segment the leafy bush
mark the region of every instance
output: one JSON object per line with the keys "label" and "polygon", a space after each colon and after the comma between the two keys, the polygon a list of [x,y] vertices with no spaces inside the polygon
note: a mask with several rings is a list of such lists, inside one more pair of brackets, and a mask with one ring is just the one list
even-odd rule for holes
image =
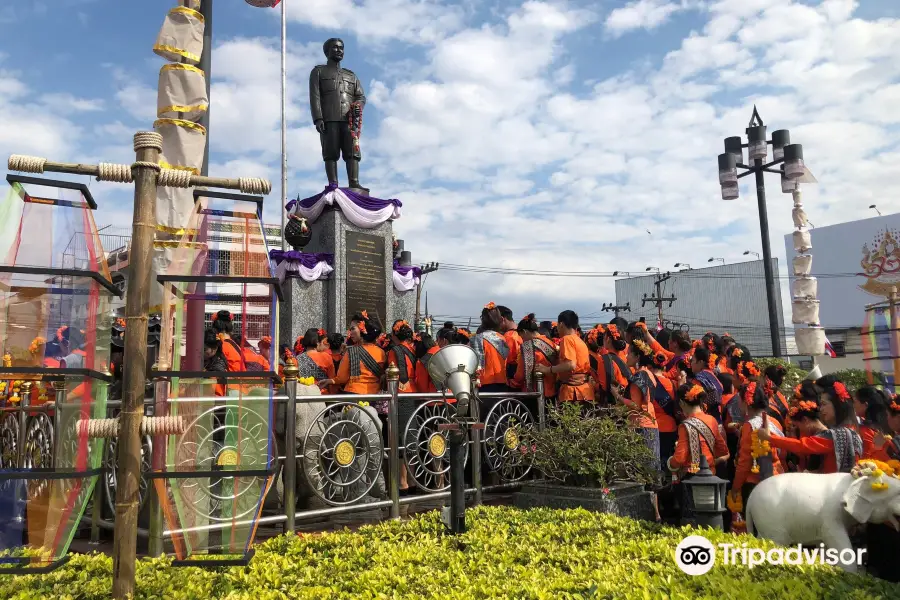
{"label": "leafy bush", "polygon": [[643,437],[627,425],[625,409],[609,410],[602,409],[586,410],[578,403],[562,403],[559,408],[553,407],[548,409],[547,426],[543,431],[531,432],[526,443],[534,449],[534,466],[547,478],[569,485],[584,487],[607,487],[616,480],[621,480],[645,483],[653,482],[653,474],[650,468],[652,455]]}
{"label": "leafy bush", "polygon": [[[845,369],[831,373],[841,381],[852,391],[858,390],[860,388],[869,385],[866,371],[861,369]],[[874,384],[878,386],[883,386],[885,382],[882,372],[873,372]]]}
{"label": "leafy bush", "polygon": [[786,368],[786,374],[780,390],[786,394],[792,392],[794,388],[808,376],[809,372],[786,360],[778,358],[769,357],[759,359],[754,361],[760,369],[760,371],[764,371],[768,367],[774,365],[780,365]]}
{"label": "leafy bush", "polygon": [[[682,573],[673,560],[678,541],[697,530],[677,529],[584,510],[537,509],[523,512],[509,507],[481,507],[467,512],[468,533],[456,537],[445,535],[436,510],[406,523],[388,522],[351,532],[304,536],[280,536],[260,545],[249,566],[206,571],[199,568],[171,568],[169,558],[139,561],[137,599],[177,598],[183,600],[222,598],[230,600],[440,598],[464,600],[488,598],[600,599],[787,598],[794,600],[900,598],[900,587],[860,575],[846,575],[829,566],[762,566],[751,569],[718,562],[707,575],[693,577]],[[99,555],[78,555],[58,571],[44,576],[0,577],[0,598],[22,600],[58,598],[90,600],[110,597],[112,560]],[[728,542],[766,549],[775,547],[770,542],[708,530],[702,533],[714,544]]]}

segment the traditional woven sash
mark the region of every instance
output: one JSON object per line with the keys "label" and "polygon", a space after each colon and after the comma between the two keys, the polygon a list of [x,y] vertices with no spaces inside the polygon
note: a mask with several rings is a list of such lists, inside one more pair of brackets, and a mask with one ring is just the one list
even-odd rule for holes
{"label": "traditional woven sash", "polygon": [[477,356],[479,369],[484,369],[485,364],[484,351],[484,342],[489,343],[498,353],[505,364],[509,353],[509,349],[502,335],[493,331],[485,331],[475,336],[472,340],[470,344]]}
{"label": "traditional woven sash", "polygon": [[849,473],[855,465],[857,460],[862,457],[863,450],[861,437],[854,431],[845,427],[839,427],[830,429],[815,435],[832,440],[838,472]]}
{"label": "traditional woven sash", "polygon": [[296,358],[299,371],[299,377],[303,378],[308,377],[313,377],[317,382],[328,378],[324,370],[306,353],[301,353]]}
{"label": "traditional woven sash", "polygon": [[540,352],[551,363],[556,360],[558,353],[552,346],[543,340],[537,338],[523,342],[520,353],[523,361],[523,365],[525,376],[525,385],[524,390],[530,392],[536,391],[534,374],[535,356],[535,352]]}
{"label": "traditional woven sash", "polygon": [[375,378],[380,378],[383,372],[380,366],[374,358],[361,346],[350,346],[347,351],[350,362],[350,372],[352,377],[359,377],[361,374],[360,365],[363,364],[371,371]]}
{"label": "traditional woven sash", "polygon": [[400,373],[399,379],[402,384],[408,383],[410,376],[408,365],[409,364],[415,365],[416,359],[414,353],[412,352],[406,347],[402,345],[396,345],[391,348],[397,357],[398,361],[397,367]]}
{"label": "traditional woven sash", "polygon": [[[701,436],[712,453],[714,452],[715,444],[715,435],[708,425],[700,419],[695,417],[687,418],[683,423],[688,433],[691,459],[691,467],[699,466],[702,453],[700,442]],[[715,469],[714,465],[709,465],[711,469]]]}

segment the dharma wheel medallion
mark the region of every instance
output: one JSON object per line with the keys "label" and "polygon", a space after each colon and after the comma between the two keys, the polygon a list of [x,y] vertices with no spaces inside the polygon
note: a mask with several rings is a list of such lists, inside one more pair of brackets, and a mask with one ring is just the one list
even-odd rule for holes
{"label": "dharma wheel medallion", "polygon": [[345,467],[351,464],[355,458],[356,453],[353,444],[346,440],[342,440],[335,446],[335,460],[340,466]]}
{"label": "dharma wheel medallion", "polygon": [[446,441],[443,435],[439,433],[435,433],[429,440],[429,451],[431,455],[437,458],[441,457],[445,454],[447,446],[446,445]]}

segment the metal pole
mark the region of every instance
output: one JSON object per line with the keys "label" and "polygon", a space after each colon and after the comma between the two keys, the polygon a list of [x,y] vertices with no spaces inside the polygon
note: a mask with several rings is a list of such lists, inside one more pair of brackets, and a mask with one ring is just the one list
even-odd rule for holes
{"label": "metal pole", "polygon": [[[203,370],[203,350],[205,322],[205,303],[202,298],[205,293],[205,283],[196,283],[194,292],[199,299],[192,300],[187,303],[186,314],[187,329],[186,350],[184,365],[187,370],[198,371]],[[199,122],[206,130],[204,155],[201,168],[201,175],[208,176],[210,150],[209,131],[211,103],[210,99],[211,83],[211,62],[213,25],[212,16],[213,0],[201,0],[200,11],[204,19],[204,26],[203,47],[198,67],[204,72],[207,97],[207,110],[201,114]],[[198,242],[206,242],[207,235],[205,221],[202,221]]]}
{"label": "metal pole", "polygon": [[282,114],[281,131],[282,154],[281,169],[281,250],[287,250],[287,244],[284,238],[284,231],[286,224],[287,184],[287,176],[288,162],[287,155],[286,90],[286,83],[287,29],[286,8],[287,0],[281,2],[281,110]]}
{"label": "metal pole", "polygon": [[[472,451],[471,453],[473,485],[475,489],[475,505],[481,505],[483,498],[482,463],[481,428],[470,427],[472,442]],[[481,410],[480,399],[470,403],[470,410],[474,407],[476,420],[481,422],[480,413]]]}
{"label": "metal pole", "polygon": [[420,278],[420,282],[417,286],[416,297],[416,304],[414,320],[414,324],[417,328],[420,321],[420,306],[421,294],[422,282]]}
{"label": "metal pole", "polygon": [[[100,545],[100,522],[102,519],[102,501],[103,495],[101,482],[105,480],[105,475],[101,475],[97,480],[92,495],[91,525],[90,528],[90,539],[89,543],[92,545]],[[104,440],[104,450],[109,440]]]}
{"label": "metal pole", "polygon": [[546,426],[546,406],[543,373],[535,372],[536,387],[538,392],[538,400],[537,404],[538,416],[538,430],[543,431]]}
{"label": "metal pole", "polygon": [[32,381],[25,381],[21,384],[20,397],[20,405],[23,410],[18,415],[18,427],[19,431],[18,435],[19,445],[17,458],[19,467],[23,469],[24,465],[27,429],[27,423],[28,413],[26,409],[30,406]]}
{"label": "metal pole", "polygon": [[777,316],[776,284],[774,275],[769,237],[764,178],[763,163],[761,159],[755,159],[754,164],[761,236],[769,318],[772,349],[773,357],[781,357],[781,349],[779,335],[779,320]]}
{"label": "metal pole", "polygon": [[388,419],[388,440],[390,444],[388,467],[389,471],[389,488],[391,503],[391,519],[400,519],[400,502],[399,491],[400,479],[399,430],[398,400],[399,386],[399,369],[392,362],[386,371],[388,390],[391,395],[389,402]]}
{"label": "metal pole", "polygon": [[[465,522],[465,465],[466,455],[464,450],[466,442],[465,429],[449,430],[450,476],[450,511],[448,527],[453,534],[465,533],[466,529]],[[479,493],[480,486],[476,488],[476,497]]]}
{"label": "metal pole", "polygon": [[[892,286],[890,297],[890,307],[889,311],[891,322],[891,334],[894,342],[893,348],[900,348],[897,344],[900,340],[898,329],[900,325],[900,320],[898,320],[898,294],[897,286]],[[900,357],[893,358],[894,380],[895,390],[900,380]]]}
{"label": "metal pole", "polygon": [[285,533],[293,533],[297,530],[295,525],[296,503],[296,473],[297,469],[296,448],[296,408],[297,386],[299,370],[295,360],[286,364],[283,371],[286,391],[289,400],[286,407],[285,420],[285,442],[284,481],[284,505],[287,518],[285,524]]}
{"label": "metal pole", "polygon": [[138,498],[141,463],[140,426],[143,418],[146,375],[147,335],[155,214],[156,183],[158,171],[146,165],[158,163],[162,140],[161,135],[151,132],[135,134],[134,143],[137,164],[132,169],[134,180],[133,232],[130,254],[131,274],[125,308],[126,322],[123,385],[123,402],[119,419],[115,521],[113,556],[113,597],[123,599],[133,595],[135,590],[135,568],[138,516],[139,509]]}
{"label": "metal pole", "polygon": [[[52,381],[52,385],[55,393],[55,401],[53,421],[54,432],[62,431],[60,423],[61,419],[60,408],[66,401],[66,379]],[[56,470],[58,462],[58,457],[60,445],[58,439],[54,439],[52,465]]]}

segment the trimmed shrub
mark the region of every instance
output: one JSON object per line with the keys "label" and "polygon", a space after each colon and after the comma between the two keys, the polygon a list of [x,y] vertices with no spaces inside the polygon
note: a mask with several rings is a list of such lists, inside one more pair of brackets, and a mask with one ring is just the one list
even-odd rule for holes
{"label": "trimmed shrub", "polygon": [[[847,386],[851,391],[855,391],[865,386],[869,385],[866,371],[862,369],[845,369],[831,373]],[[877,371],[873,373],[874,386],[883,386],[885,382],[883,373]]]}
{"label": "trimmed shrub", "polygon": [[[176,598],[183,600],[222,598],[231,600],[439,598],[469,600],[474,598],[599,599],[790,598],[794,600],[900,598],[900,586],[863,576],[847,575],[830,566],[762,566],[751,569],[718,563],[707,575],[692,577],[681,572],[674,562],[674,549],[682,538],[698,530],[672,528],[584,510],[518,510],[507,507],[483,507],[467,512],[468,533],[455,537],[445,534],[436,511],[405,523],[388,522],[351,532],[304,536],[281,536],[261,544],[249,566],[207,571],[199,568],[171,568],[169,559],[144,560],[138,565],[138,599]],[[58,571],[44,576],[0,577],[0,599],[68,598],[82,600],[108,598],[111,590],[111,559],[96,555],[78,555]],[[775,545],[755,538],[705,530],[703,534],[714,544],[727,542],[769,549]]]}
{"label": "trimmed shrub", "polygon": [[761,358],[755,361],[760,370],[763,371],[768,367],[774,365],[781,365],[785,367],[786,373],[784,380],[781,387],[782,392],[788,395],[788,399],[790,400],[793,389],[806,378],[809,372],[786,360],[782,359],[769,357],[770,358]]}

